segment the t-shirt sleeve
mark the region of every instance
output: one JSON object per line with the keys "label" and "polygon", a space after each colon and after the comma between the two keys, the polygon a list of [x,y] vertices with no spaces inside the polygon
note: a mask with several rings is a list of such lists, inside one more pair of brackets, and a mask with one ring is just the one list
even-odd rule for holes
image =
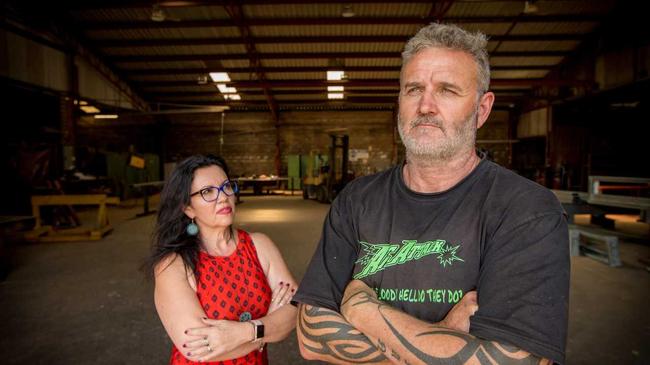
{"label": "t-shirt sleeve", "polygon": [[479,309],[471,319],[470,333],[478,337],[518,347],[535,355],[550,359],[558,363],[564,363],[567,327],[570,272],[570,262],[567,223],[562,210],[559,208],[520,217],[511,215],[510,224],[505,223],[494,235],[485,247],[477,289]]}
{"label": "t-shirt sleeve", "polygon": [[345,288],[350,280],[358,252],[358,247],[356,243],[353,225],[348,212],[346,201],[345,189],[334,201],[325,220],[321,238],[297,292],[293,297],[293,301],[330,309],[338,312]]}

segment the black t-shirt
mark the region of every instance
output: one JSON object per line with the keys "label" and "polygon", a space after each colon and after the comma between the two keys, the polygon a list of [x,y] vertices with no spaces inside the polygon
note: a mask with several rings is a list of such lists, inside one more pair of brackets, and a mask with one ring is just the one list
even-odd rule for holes
{"label": "black t-shirt", "polygon": [[407,188],[402,177],[403,164],[377,174],[356,179],[345,188],[333,203],[325,221],[321,239],[294,300],[300,302],[338,311],[346,285],[354,277],[362,280],[376,291],[379,299],[417,318],[431,322],[439,322],[467,291],[477,289],[479,309],[471,319],[470,332],[473,336],[516,346],[534,354],[564,363],[568,312],[570,266],[567,224],[560,204],[549,190],[487,160],[482,160],[475,170],[455,186],[445,192],[430,194],[417,193]]}

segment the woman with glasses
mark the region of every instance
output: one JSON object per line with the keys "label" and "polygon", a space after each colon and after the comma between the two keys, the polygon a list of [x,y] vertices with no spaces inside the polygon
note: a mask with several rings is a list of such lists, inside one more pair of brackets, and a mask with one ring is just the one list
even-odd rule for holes
{"label": "woman with glasses", "polygon": [[296,308],[288,304],[297,285],[275,245],[265,234],[247,232],[233,228],[237,184],[229,179],[226,163],[220,157],[197,155],[184,160],[174,170],[163,188],[154,236],[153,250],[149,262],[149,268],[155,279],[154,301],[160,318],[173,343],[171,364],[186,364],[212,362],[227,364],[268,364],[265,343],[279,341],[285,338],[295,326]]}

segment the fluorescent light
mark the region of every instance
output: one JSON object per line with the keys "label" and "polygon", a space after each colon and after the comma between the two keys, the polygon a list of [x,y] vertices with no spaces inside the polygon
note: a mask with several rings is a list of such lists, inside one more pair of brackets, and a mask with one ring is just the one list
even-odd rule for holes
{"label": "fluorescent light", "polygon": [[117,119],[118,117],[118,115],[116,114],[97,114],[93,116],[95,117],[93,118],[98,119]]}
{"label": "fluorescent light", "polygon": [[327,80],[332,81],[337,81],[342,80],[345,76],[345,75],[344,71],[327,71]]}
{"label": "fluorescent light", "polygon": [[86,113],[91,114],[100,112],[100,110],[94,106],[88,105],[82,105],[84,106],[80,106],[80,109]]}
{"label": "fluorescent light", "polygon": [[343,10],[341,14],[342,17],[347,17],[345,18],[353,17],[355,16],[355,12],[353,10],[351,5],[345,5],[344,7],[343,5]]}
{"label": "fluorescent light", "polygon": [[89,104],[87,103],[89,102],[85,101],[82,100],[78,102],[78,104],[84,106]]}
{"label": "fluorescent light", "polygon": [[344,90],[344,86],[328,86],[327,88],[328,92],[343,92]]}
{"label": "fluorescent light", "polygon": [[228,93],[237,93],[237,91],[235,87],[229,87],[225,84],[217,84],[217,87],[221,93],[227,94]]}
{"label": "fluorescent light", "polygon": [[342,99],[344,98],[344,94],[342,93],[328,93],[328,99]]}
{"label": "fluorescent light", "polygon": [[226,72],[211,72],[209,74],[213,82],[230,82],[231,80]]}
{"label": "fluorescent light", "polygon": [[225,94],[223,95],[224,99],[229,100],[227,99],[234,100],[241,100],[241,96],[238,94]]}

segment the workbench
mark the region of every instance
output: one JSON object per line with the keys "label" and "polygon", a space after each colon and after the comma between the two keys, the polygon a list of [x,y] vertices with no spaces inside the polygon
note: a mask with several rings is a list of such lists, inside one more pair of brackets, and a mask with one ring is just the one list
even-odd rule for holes
{"label": "workbench", "polygon": [[[62,195],[43,195],[31,197],[32,207],[32,214],[35,220],[34,230],[25,233],[25,239],[33,241],[44,242],[79,241],[98,240],[111,231],[112,227],[109,223],[107,209],[107,204],[119,204],[119,198],[115,197],[109,197],[104,194],[88,194]],[[65,206],[67,205],[71,206],[78,205],[84,205],[97,206],[98,209],[96,222],[92,228],[79,227],[67,229],[55,229],[55,227],[44,225],[41,219],[41,207],[46,206]]]}
{"label": "workbench", "polygon": [[164,181],[151,181],[153,182],[148,182],[132,184],[132,187],[142,191],[143,197],[143,212],[136,214],[136,218],[137,217],[145,216],[156,212],[156,210],[149,210],[149,199],[150,193],[155,190],[153,188],[161,187],[164,185]]}
{"label": "workbench", "polygon": [[269,194],[271,188],[282,188],[281,183],[284,182],[285,186],[288,181],[288,177],[271,177],[269,178],[238,178],[234,179],[237,183],[241,191],[248,185],[252,185],[254,195],[261,195],[266,185],[266,194]]}

